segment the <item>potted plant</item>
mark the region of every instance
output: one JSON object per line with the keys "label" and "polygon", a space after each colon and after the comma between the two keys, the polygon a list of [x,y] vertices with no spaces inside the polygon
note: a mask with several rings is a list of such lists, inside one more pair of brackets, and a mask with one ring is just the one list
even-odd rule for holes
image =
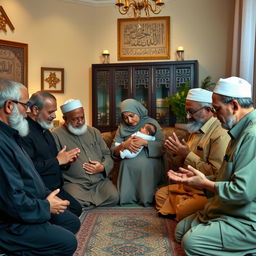
{"label": "potted plant", "polygon": [[174,114],[176,118],[176,122],[183,123],[187,122],[186,121],[185,103],[187,94],[189,89],[190,89],[190,81],[187,81],[184,85],[180,86],[176,94],[171,95],[168,99],[169,105],[171,108],[171,110]]}
{"label": "potted plant", "polygon": [[[171,108],[171,110],[174,114],[176,118],[176,123],[175,126],[177,126],[176,124],[179,123],[186,123],[186,114],[185,107],[186,97],[188,92],[190,88],[190,81],[186,81],[186,83],[184,85],[180,86],[176,94],[172,95],[171,96],[167,98],[168,103]],[[208,76],[202,80],[201,84],[201,88],[204,89],[212,91],[216,83],[212,82],[211,78],[212,77]],[[182,127],[182,125],[177,125],[180,127]]]}

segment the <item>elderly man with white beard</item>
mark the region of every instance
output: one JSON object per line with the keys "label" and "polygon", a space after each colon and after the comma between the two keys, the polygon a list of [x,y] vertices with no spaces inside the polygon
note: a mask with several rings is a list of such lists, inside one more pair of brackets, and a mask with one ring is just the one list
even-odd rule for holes
{"label": "elderly man with white beard", "polygon": [[205,206],[203,210],[189,216],[178,223],[175,233],[176,241],[181,242],[187,256],[203,255],[212,256],[243,256],[256,255],[256,192],[255,188],[256,144],[256,112],[253,106],[252,95],[253,87],[250,83],[243,79],[238,77],[230,77],[228,78],[220,78],[215,87],[213,93],[213,107],[217,117],[220,121],[223,127],[228,130],[231,140],[227,148],[224,160],[221,166],[215,181],[210,180],[202,173],[191,166],[186,169],[180,167],[179,172],[169,171],[168,176],[173,182],[212,191],[214,195]]}
{"label": "elderly man with white beard", "polygon": [[39,91],[31,95],[29,100],[30,104],[30,112],[28,115],[27,119],[29,126],[29,134],[22,139],[22,145],[34,163],[35,167],[48,189],[52,191],[59,188],[60,190],[58,197],[64,200],[68,200],[70,204],[67,209],[79,217],[81,213],[82,208],[78,201],[63,189],[63,184],[62,169],[66,169],[66,165],[76,160],[80,151],[77,147],[67,151],[65,146],[58,152],[54,139],[49,129],[53,128],[53,121],[56,117],[55,113],[57,109],[57,102],[55,97],[47,92]]}
{"label": "elderly man with white beard", "polygon": [[[212,92],[199,88],[193,88],[195,89],[190,89],[186,98],[185,108],[188,121],[187,129],[191,132],[188,142],[182,141],[179,140],[175,133],[165,141],[165,146],[169,152],[174,153],[173,162],[177,167],[181,166],[186,167],[190,165],[197,169],[206,175],[214,179],[222,163],[225,153],[226,148],[230,139],[227,131],[222,128],[218,119],[214,117],[212,106]],[[208,200],[208,195],[205,194],[203,190],[189,187],[184,184],[171,184],[168,186],[162,187],[157,191],[155,196],[156,202],[156,207],[161,217],[177,218],[178,221],[204,207]],[[171,166],[172,170],[175,166]]]}
{"label": "elderly man with white beard", "polygon": [[68,150],[77,146],[80,150],[79,158],[75,162],[71,164],[69,170],[63,171],[64,183],[64,189],[75,198],[77,199],[84,208],[90,208],[98,206],[107,206],[116,205],[120,199],[116,188],[109,179],[108,176],[113,166],[113,162],[110,151],[103,139],[100,133],[97,129],[86,125],[83,106],[79,100],[67,100],[61,107],[65,124],[54,130],[53,133],[57,146],[60,149],[66,146]]}
{"label": "elderly man with white beard", "polygon": [[78,231],[80,224],[79,218],[65,210],[70,203],[66,200],[61,200],[57,195],[59,191],[58,189],[52,192],[46,188],[41,178],[38,174],[31,160],[22,147],[21,142],[21,136],[26,136],[30,130],[26,118],[27,114],[30,110],[30,104],[26,87],[22,84],[10,81],[0,78],[0,185],[0,249],[10,255],[22,255],[26,256],[43,255],[60,255],[71,256],[77,248],[77,242],[74,234]]}

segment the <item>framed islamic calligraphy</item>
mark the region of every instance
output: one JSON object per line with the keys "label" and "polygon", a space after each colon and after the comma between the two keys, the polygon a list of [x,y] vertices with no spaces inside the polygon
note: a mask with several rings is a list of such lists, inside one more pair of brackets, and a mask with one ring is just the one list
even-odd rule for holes
{"label": "framed islamic calligraphy", "polygon": [[27,86],[28,80],[28,44],[22,43],[3,40],[0,40],[0,77],[3,78],[14,81],[19,82]]}
{"label": "framed islamic calligraphy", "polygon": [[44,91],[52,93],[64,93],[64,68],[55,68],[45,67],[41,67],[41,90]]}
{"label": "framed islamic calligraphy", "polygon": [[170,16],[165,16],[163,17],[153,17],[133,19],[118,19],[118,60],[138,60],[153,59],[170,59]]}

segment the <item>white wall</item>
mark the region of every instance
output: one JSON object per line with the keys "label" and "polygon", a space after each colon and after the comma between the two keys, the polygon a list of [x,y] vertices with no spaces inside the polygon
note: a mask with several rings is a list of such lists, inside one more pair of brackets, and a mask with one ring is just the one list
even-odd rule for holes
{"label": "white wall", "polygon": [[[100,63],[101,51],[107,48],[110,52],[110,62],[117,62],[117,18],[124,18],[114,6],[92,7],[79,3],[74,3],[63,0],[0,0],[1,4],[15,27],[14,33],[7,27],[7,33],[0,31],[0,39],[28,43],[29,47],[28,76],[28,85],[30,93],[40,90],[40,67],[60,67],[65,69],[65,94],[55,94],[60,105],[69,98],[79,98],[84,105],[88,123],[91,123],[91,64]],[[200,65],[199,74],[200,81],[209,74],[215,81],[220,77],[224,77],[230,75],[230,58],[231,54],[234,4],[234,0],[169,0],[160,16],[171,16],[170,42],[171,60],[175,60],[175,49],[181,44],[185,50],[185,59],[198,60]],[[62,119],[60,111],[57,111],[57,119]]]}

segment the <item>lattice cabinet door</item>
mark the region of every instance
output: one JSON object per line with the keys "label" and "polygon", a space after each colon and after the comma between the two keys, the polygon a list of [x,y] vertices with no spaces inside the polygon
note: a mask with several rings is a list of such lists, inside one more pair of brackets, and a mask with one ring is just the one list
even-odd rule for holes
{"label": "lattice cabinet door", "polygon": [[178,89],[180,86],[185,84],[188,80],[190,83],[191,88],[196,87],[198,87],[197,75],[196,70],[197,72],[197,63],[191,63],[179,62],[181,63],[177,63],[174,67],[173,84],[175,84],[174,90],[173,93],[176,93]]}
{"label": "lattice cabinet door", "polygon": [[131,97],[132,95],[131,72],[131,68],[127,67],[115,67],[113,73],[114,79],[113,77],[114,83],[114,88],[113,92],[114,96],[113,115],[113,127],[117,127],[117,125],[121,122],[120,103],[124,100]]}
{"label": "lattice cabinet door", "polygon": [[93,80],[94,82],[92,99],[93,107],[93,126],[94,126],[101,129],[102,130],[108,130],[111,124],[111,117],[110,119],[111,113],[111,105],[110,107],[112,95],[111,94],[111,87],[112,75],[110,70],[104,69],[98,69],[93,72]]}
{"label": "lattice cabinet door", "polygon": [[151,91],[152,85],[152,67],[150,66],[134,66],[132,69],[132,97],[134,98],[143,104],[148,110],[149,111],[149,115],[151,115],[151,109],[152,89]]}
{"label": "lattice cabinet door", "polygon": [[173,66],[169,65],[158,65],[153,68],[153,73],[152,100],[152,104],[151,108],[152,116],[154,116],[161,126],[169,126],[172,119],[172,116],[170,116],[170,109],[167,98],[171,95],[173,94],[174,89],[173,78],[172,80],[173,74]]}

